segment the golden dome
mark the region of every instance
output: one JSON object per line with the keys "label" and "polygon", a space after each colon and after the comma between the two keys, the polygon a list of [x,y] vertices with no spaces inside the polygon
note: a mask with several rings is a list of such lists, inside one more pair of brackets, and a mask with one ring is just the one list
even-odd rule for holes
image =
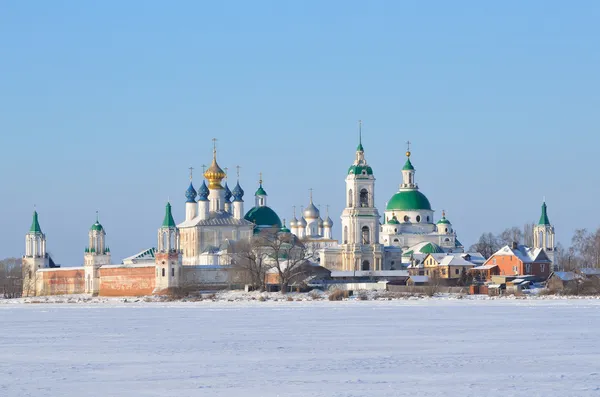
{"label": "golden dome", "polygon": [[208,169],[204,172],[204,176],[209,182],[209,189],[224,189],[221,185],[221,181],[226,177],[226,173],[221,169],[216,160],[216,148],[213,151],[213,159],[212,163]]}

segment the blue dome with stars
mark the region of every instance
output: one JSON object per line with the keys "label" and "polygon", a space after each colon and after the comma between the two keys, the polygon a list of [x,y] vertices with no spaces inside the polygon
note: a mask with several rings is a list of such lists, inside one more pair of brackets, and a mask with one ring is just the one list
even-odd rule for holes
{"label": "blue dome with stars", "polygon": [[232,193],[230,189],[229,188],[227,183],[225,183],[225,188],[224,186],[225,192],[224,197],[227,202],[230,202],[232,195]]}
{"label": "blue dome with stars", "polygon": [[201,186],[198,191],[199,201],[207,201],[209,193],[210,193],[208,188],[206,185],[205,181],[204,180]]}
{"label": "blue dome with stars", "polygon": [[185,193],[186,201],[188,203],[195,203],[195,200],[197,196],[197,193],[193,186],[192,182],[190,182],[190,184],[188,188]]}
{"label": "blue dome with stars", "polygon": [[239,180],[233,190],[233,193],[234,201],[243,201],[242,199],[244,194],[244,190],[240,187]]}

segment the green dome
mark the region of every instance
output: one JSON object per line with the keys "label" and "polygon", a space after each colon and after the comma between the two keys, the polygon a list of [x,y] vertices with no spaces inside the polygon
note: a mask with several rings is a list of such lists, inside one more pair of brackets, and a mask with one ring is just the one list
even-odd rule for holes
{"label": "green dome", "polygon": [[248,211],[244,218],[249,221],[254,223],[257,227],[261,228],[274,227],[278,229],[282,229],[282,224],[280,219],[278,215],[270,208],[266,206],[259,207],[255,207]]}
{"label": "green dome", "polygon": [[435,253],[444,253],[443,249],[438,245],[434,243],[427,243],[427,244],[420,248],[419,252],[424,254]]}
{"label": "green dome", "polygon": [[371,167],[369,166],[353,165],[349,167],[348,174],[351,175],[363,175],[363,171],[364,171],[366,175],[373,175],[373,172]]}
{"label": "green dome", "polygon": [[97,231],[102,231],[103,229],[102,225],[97,221],[92,225],[90,230]]}
{"label": "green dome", "polygon": [[390,211],[395,210],[405,211],[408,210],[431,210],[431,206],[429,201],[426,196],[417,190],[408,190],[404,191],[401,191],[393,195],[391,199],[389,200],[387,205],[386,210]]}
{"label": "green dome", "polygon": [[261,183],[255,194],[255,196],[267,196],[267,194],[263,187],[262,188],[262,184]]}
{"label": "green dome", "polygon": [[450,221],[449,221],[444,217],[438,221],[437,224],[451,224]]}

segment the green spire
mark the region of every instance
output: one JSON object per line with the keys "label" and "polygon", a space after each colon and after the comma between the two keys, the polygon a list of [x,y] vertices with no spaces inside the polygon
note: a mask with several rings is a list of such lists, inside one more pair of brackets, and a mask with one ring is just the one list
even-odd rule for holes
{"label": "green spire", "polygon": [[414,170],[414,168],[411,162],[409,157],[408,157],[404,166],[402,169],[403,170]]}
{"label": "green spire", "polygon": [[42,233],[41,228],[39,224],[37,211],[34,210],[32,224],[29,231],[31,233]]}
{"label": "green spire", "polygon": [[547,207],[545,201],[544,201],[542,205],[542,211],[540,219],[538,224],[541,225],[550,225],[550,223],[549,219],[547,215]]}
{"label": "green spire", "polygon": [[171,206],[170,202],[168,202],[166,206],[166,210],[165,215],[163,222],[162,227],[171,228],[175,228],[176,226],[174,219],[172,215]]}
{"label": "green spire", "polygon": [[363,121],[359,120],[359,144],[357,148],[357,151],[364,152],[364,149],[362,143],[362,122]]}

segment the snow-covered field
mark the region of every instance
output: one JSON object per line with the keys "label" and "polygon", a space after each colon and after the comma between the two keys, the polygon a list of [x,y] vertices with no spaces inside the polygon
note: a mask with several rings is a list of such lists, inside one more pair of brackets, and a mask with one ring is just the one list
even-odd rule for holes
{"label": "snow-covered field", "polygon": [[412,396],[600,396],[600,300],[469,300],[425,299],[395,301],[295,302],[253,302],[135,303],[113,300],[106,304],[38,304],[0,303],[0,396],[177,396]]}

